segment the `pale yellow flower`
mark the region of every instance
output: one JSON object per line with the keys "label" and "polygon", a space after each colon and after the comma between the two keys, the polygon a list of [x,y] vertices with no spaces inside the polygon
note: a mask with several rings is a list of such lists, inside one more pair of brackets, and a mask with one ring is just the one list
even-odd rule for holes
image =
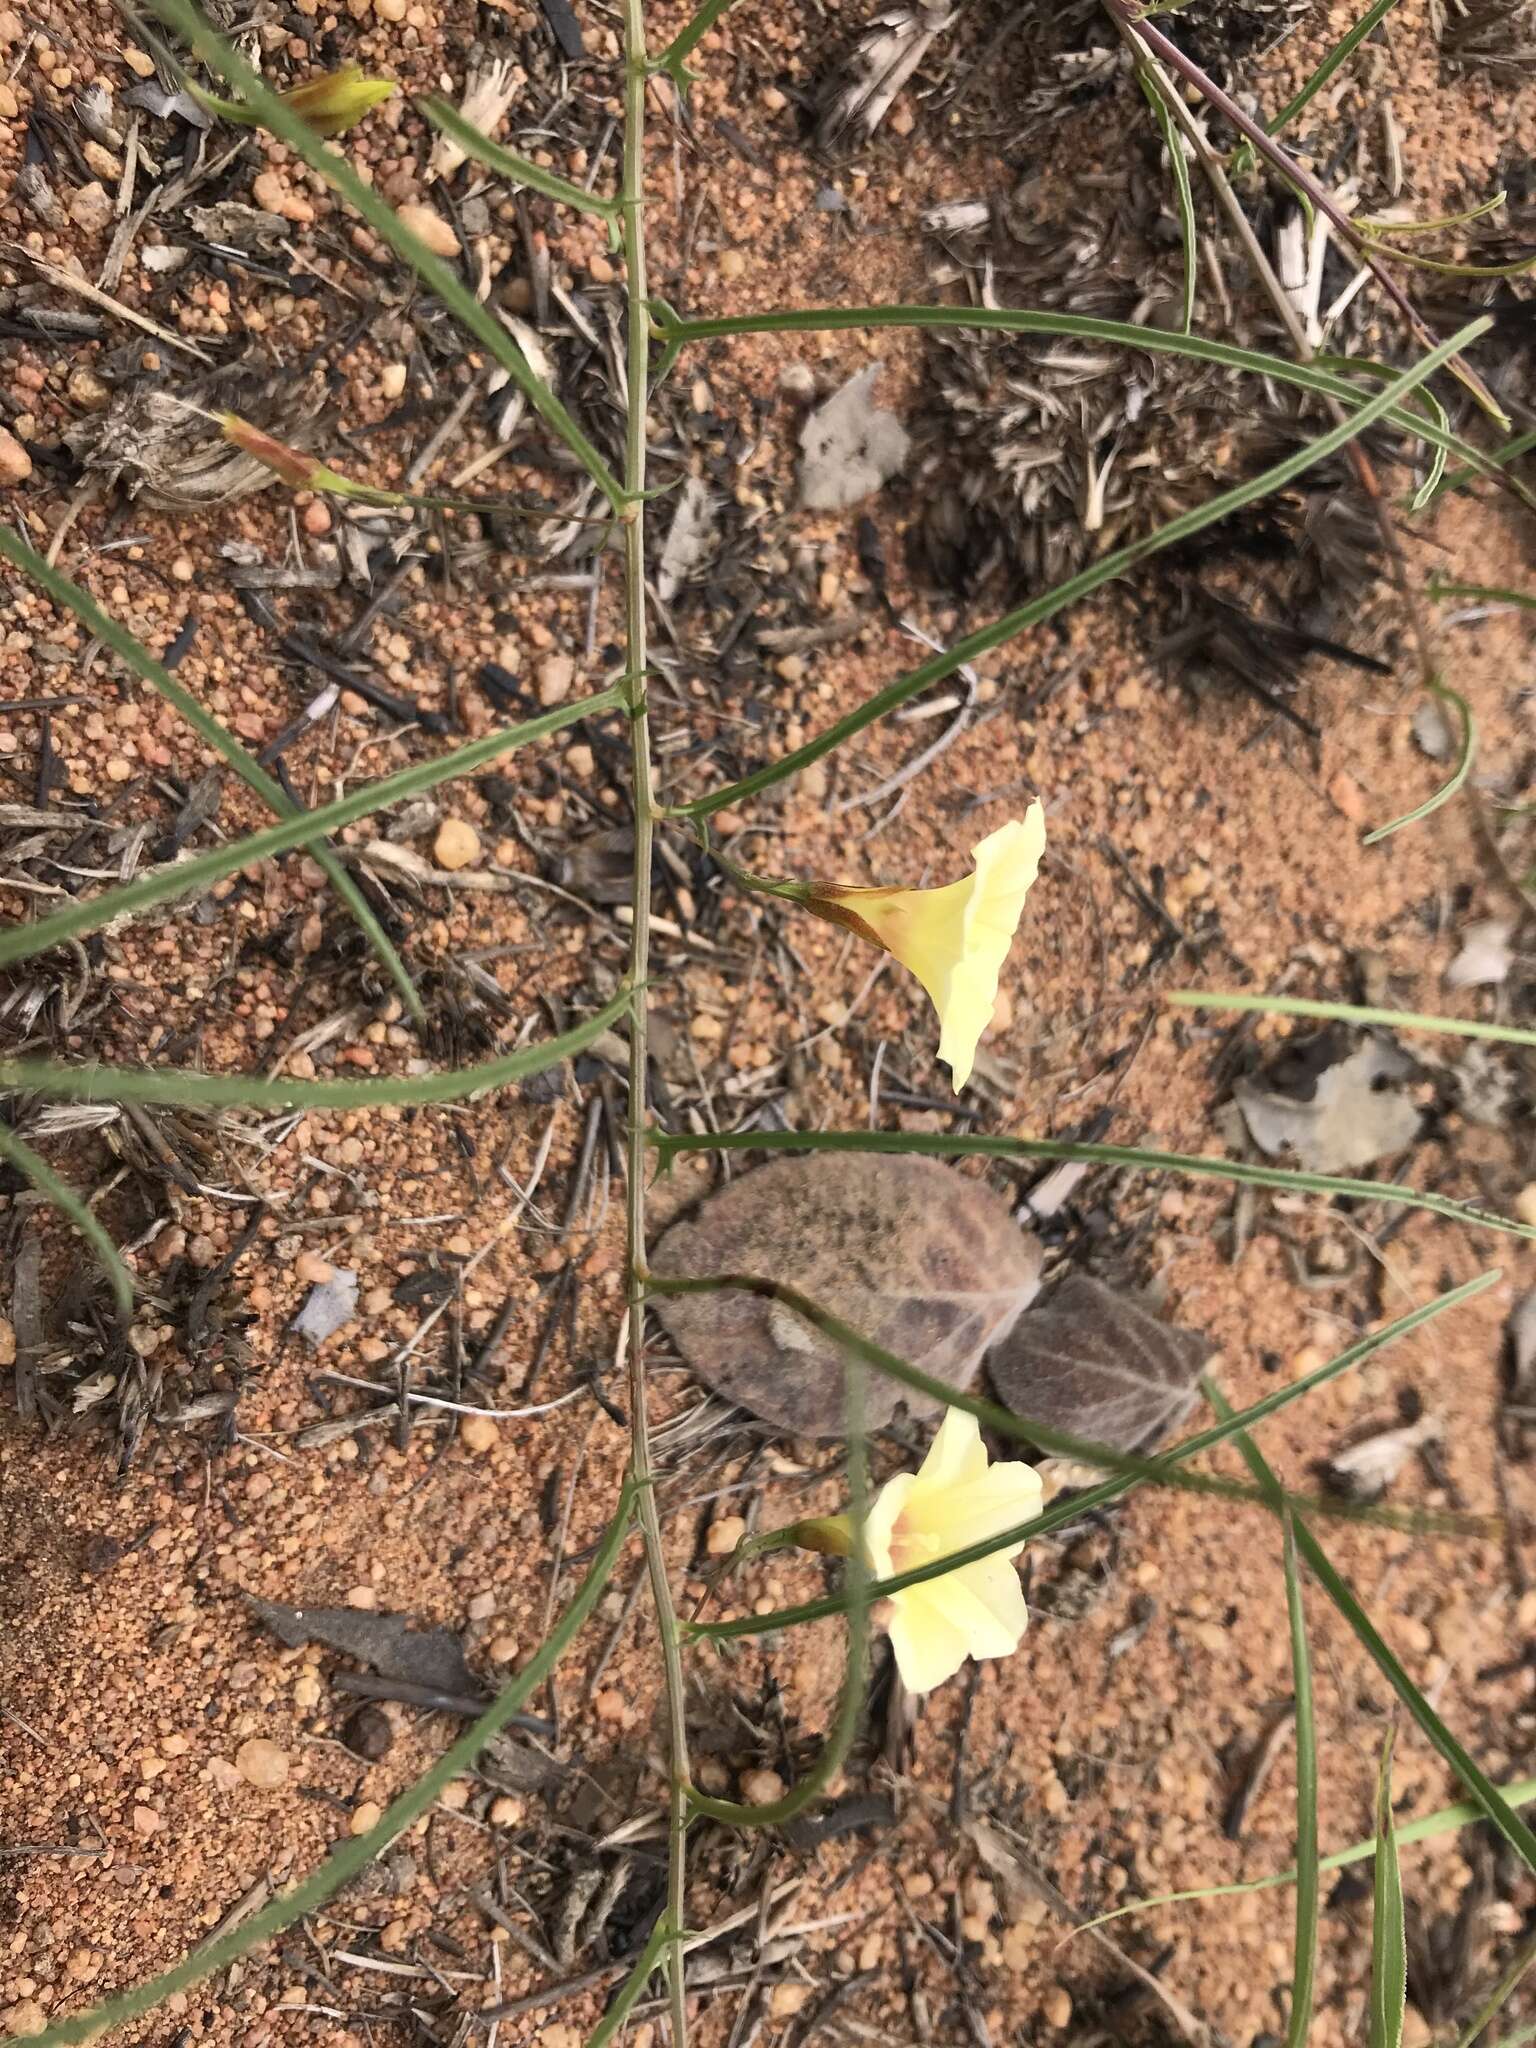
{"label": "pale yellow flower", "polygon": [[810,887],[804,899],[808,909],[856,931],[900,960],[920,981],[938,1010],[941,1028],[938,1057],[950,1065],[955,1091],[964,1088],[972,1071],[977,1045],[993,1016],[1001,973],[1046,844],[1043,808],[1036,801],[1021,821],[1011,821],[973,848],[974,872],[960,881],[932,889]]}
{"label": "pale yellow flower", "polygon": [[[867,1564],[877,1577],[886,1578],[935,1561],[1027,1521],[1041,1511],[1042,1483],[1033,1467],[1010,1461],[990,1467],[975,1417],[950,1408],[920,1469],[889,1480],[873,1503],[865,1520],[863,1541]],[[1023,1547],[1021,1543],[891,1595],[889,1631],[900,1674],[909,1692],[926,1693],[953,1675],[967,1658],[1000,1657],[1013,1653],[1026,1630],[1028,1615],[1014,1559]]]}

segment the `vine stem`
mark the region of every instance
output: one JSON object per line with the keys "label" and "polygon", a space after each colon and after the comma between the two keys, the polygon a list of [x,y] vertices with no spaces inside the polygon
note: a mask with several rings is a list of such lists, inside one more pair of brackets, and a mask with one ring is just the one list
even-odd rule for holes
{"label": "vine stem", "polygon": [[624,489],[626,668],[624,692],[631,727],[634,830],[630,964],[629,1114],[626,1207],[626,1254],[631,1471],[662,1650],[668,1726],[669,1775],[667,1920],[671,1937],[666,1952],[673,2048],[686,2048],[687,2030],[682,1937],[685,1915],[689,1766],[680,1630],[666,1565],[652,1469],[645,1356],[646,1268],[646,1182],[650,1164],[648,1140],[648,972],[655,807],[647,703],[648,650],[646,605],[645,506],[651,327],[648,309],[644,213],[646,96],[649,74],[643,0],[625,0],[625,105],[621,206],[627,294],[627,408]]}

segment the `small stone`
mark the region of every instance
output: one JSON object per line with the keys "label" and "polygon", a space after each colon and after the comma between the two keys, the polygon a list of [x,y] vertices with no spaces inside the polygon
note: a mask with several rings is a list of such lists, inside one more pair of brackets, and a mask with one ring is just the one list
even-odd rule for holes
{"label": "small stone", "polygon": [[396,23],[404,20],[407,12],[408,0],[373,0],[373,10],[376,16],[385,22]]}
{"label": "small stone", "polygon": [[891,132],[902,138],[909,136],[915,128],[916,120],[912,108],[903,100],[891,112],[888,123]]}
{"label": "small stone", "polygon": [[625,1709],[625,1702],[622,1694],[615,1689],[605,1688],[596,1695],[593,1701],[593,1709],[598,1719],[613,1722],[622,1720]]}
{"label": "small stone", "polygon": [[302,1252],[296,1260],[294,1267],[295,1276],[302,1283],[313,1286],[324,1285],[335,1279],[335,1270],[329,1263],[312,1252]]}
{"label": "small stone", "polygon": [[713,1556],[728,1556],[734,1552],[746,1531],[745,1519],[739,1516],[724,1516],[711,1523],[707,1538],[707,1552]]}
{"label": "small stone", "polygon": [[193,581],[196,571],[191,557],[183,553],[176,556],[171,563],[171,573],[174,580],[183,583],[189,583]]}
{"label": "small stone", "polygon": [[814,371],[805,363],[796,362],[785,366],[779,377],[779,389],[787,397],[801,401],[807,401],[815,397],[817,388]]}
{"label": "small stone", "polygon": [[499,1439],[499,1426],[493,1418],[481,1415],[471,1415],[463,1418],[459,1430],[459,1439],[466,1449],[475,1454],[481,1454],[490,1451]]}
{"label": "small stone", "polygon": [[1328,781],[1327,792],[1330,799],[1341,815],[1352,824],[1361,824],[1366,816],[1366,800],[1358,782],[1346,771],[1340,770]]}
{"label": "small stone", "polygon": [[440,1803],[450,1811],[464,1811],[468,1805],[472,1788],[467,1780],[460,1778],[452,1781],[444,1788],[440,1796]]}
{"label": "small stone", "polygon": [[8,83],[0,82],[0,118],[16,119],[20,110],[20,102],[13,88]]}
{"label": "small stone", "polygon": [[45,2032],[48,2022],[48,2016],[36,1999],[26,1998],[9,2007],[3,2015],[6,2031],[12,2038],[26,2038],[38,2036]]}
{"label": "small stone", "polygon": [[93,371],[82,365],[72,371],[67,381],[66,390],[71,401],[85,410],[98,410],[106,406],[110,398],[110,390]]}
{"label": "small stone", "polygon": [[155,67],[153,60],[143,51],[132,45],[125,45],[121,53],[124,62],[140,79],[150,79],[154,74]]}
{"label": "small stone", "polygon": [[269,169],[258,174],[253,181],[251,190],[254,203],[262,209],[299,224],[311,224],[315,219],[314,209],[307,200],[291,191],[277,172]]}
{"label": "small stone", "polygon": [[241,1744],[235,1755],[235,1767],[246,1783],[260,1789],[275,1789],[286,1782],[290,1769],[288,1756],[276,1743],[266,1738],[251,1737]]}
{"label": "small stone", "polygon": [[69,209],[70,218],[83,232],[94,235],[105,231],[111,224],[113,217],[113,201],[100,181],[93,181],[79,188],[70,202]]}
{"label": "small stone", "polygon": [[508,1795],[501,1795],[494,1799],[489,1809],[488,1819],[495,1826],[512,1826],[521,1821],[525,1812],[524,1801]]}
{"label": "small stone", "polygon": [[801,2011],[811,1997],[811,1987],[797,1982],[781,1982],[774,1987],[770,1997],[770,2009],[773,2017],[778,2018],[793,2016]]}
{"label": "small stone", "polygon": [[365,1835],[377,1826],[382,1816],[383,1809],[379,1802],[370,1799],[360,1802],[351,1815],[349,1823],[349,1834],[354,1837]]}
{"label": "small stone", "polygon": [[766,111],[774,113],[783,111],[788,103],[786,95],[775,86],[767,86],[760,92],[760,102]]}
{"label": "small stone", "polygon": [[304,530],[309,536],[317,538],[331,531],[332,517],[330,509],[323,499],[315,498],[304,510],[302,520]]}
{"label": "small stone", "polygon": [[105,772],[109,780],[118,783],[126,782],[133,774],[132,764],[127,758],[119,755],[110,757],[105,765]]}
{"label": "small stone", "polygon": [[398,400],[403,394],[406,386],[408,373],[406,364],[401,361],[385,365],[380,375],[380,390],[385,399],[393,402]]}
{"label": "small stone", "polygon": [[1070,2023],[1073,2013],[1073,2000],[1064,1986],[1056,1985],[1047,1993],[1042,2005],[1042,2014],[1047,2024],[1056,2029],[1064,2029]]}
{"label": "small stone", "polygon": [[571,657],[557,654],[548,656],[540,662],[537,672],[537,683],[539,702],[544,708],[552,708],[563,702],[570,692],[575,676],[575,664]]}
{"label": "small stone", "polygon": [[466,820],[456,817],[447,817],[440,825],[434,843],[434,858],[440,868],[452,871],[463,869],[477,860],[481,852],[480,836],[475,827]]}
{"label": "small stone", "polygon": [[322,1696],[322,1688],[317,1674],[311,1670],[304,1670],[293,1685],[294,1704],[300,1711],[308,1712],[318,1705]]}
{"label": "small stone", "polygon": [[131,1821],[134,1833],[143,1839],[148,1839],[160,1830],[163,1823],[161,1816],[155,1809],[137,1804],[132,1811]]}
{"label": "small stone", "polygon": [[104,182],[118,180],[122,174],[122,166],[120,160],[102,144],[92,139],[87,139],[81,146],[83,156],[89,168]]}
{"label": "small stone", "polygon": [[785,1785],[778,1773],[766,1768],[755,1768],[741,1774],[740,1785],[742,1797],[747,1803],[755,1805],[772,1803],[784,1797]]}
{"label": "small stone", "polygon": [[491,1639],[487,1647],[487,1654],[494,1663],[501,1664],[511,1664],[518,1657],[520,1646],[518,1638],[508,1633],[502,1633]]}
{"label": "small stone", "polygon": [[0,426],[0,484],[8,486],[18,484],[30,477],[33,467],[31,458],[27,451],[15,437],[4,428]]}
{"label": "small stone", "polygon": [[360,1707],[349,1716],[341,1731],[341,1738],[346,1747],[356,1755],[370,1761],[377,1761],[387,1754],[394,1742],[394,1728],[387,1713],[380,1706],[369,1704]]}
{"label": "small stone", "polygon": [[[453,227],[433,208],[419,204],[410,204],[397,208],[397,217],[403,226],[418,237],[431,253],[442,258],[453,258],[459,254],[459,239]],[[382,12],[383,0],[375,0],[375,10]]]}
{"label": "small stone", "polygon": [[9,1367],[14,1366],[17,1354],[17,1344],[14,1326],[7,1318],[0,1316],[0,1367]]}
{"label": "small stone", "polygon": [[1536,1182],[1531,1182],[1522,1187],[1514,1198],[1514,1207],[1517,1218],[1528,1226],[1536,1225]]}
{"label": "small stone", "polygon": [[746,258],[740,250],[728,249],[721,253],[718,265],[721,277],[729,281],[737,279],[744,274],[746,267]]}
{"label": "small stone", "polygon": [[471,1597],[466,1606],[467,1618],[473,1622],[488,1620],[496,1611],[498,1603],[497,1596],[494,1591],[486,1590]]}
{"label": "small stone", "polygon": [[774,663],[775,672],[785,681],[794,684],[803,680],[807,672],[807,665],[803,657],[797,654],[788,654]]}

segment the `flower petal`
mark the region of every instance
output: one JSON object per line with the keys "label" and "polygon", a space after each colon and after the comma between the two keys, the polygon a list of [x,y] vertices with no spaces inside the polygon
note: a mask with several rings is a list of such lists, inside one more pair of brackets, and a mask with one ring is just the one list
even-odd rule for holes
{"label": "flower petal", "polygon": [[984,1476],[987,1470],[987,1458],[976,1417],[962,1409],[951,1407],[946,1409],[942,1422],[916,1475],[909,1512],[919,1512],[919,1501],[934,1493],[969,1484]]}
{"label": "flower petal", "polygon": [[926,1693],[956,1674],[969,1653],[968,1636],[936,1594],[935,1587],[944,1582],[929,1582],[893,1596],[890,1636],[901,1679],[911,1693]]}
{"label": "flower petal", "polygon": [[[1034,1468],[1014,1460],[968,1475],[961,1487],[928,1491],[922,1472],[908,1500],[903,1523],[921,1532],[936,1557],[964,1549],[1029,1520],[1041,1511],[1043,1486]],[[1017,1555],[1021,1543],[1008,1555]]]}
{"label": "flower petal", "polygon": [[972,1657],[998,1657],[1013,1654],[1027,1629],[1028,1612],[1017,1568],[1000,1554],[966,1565],[933,1584],[940,1588],[951,1617],[966,1631]]}
{"label": "flower petal", "polygon": [[964,907],[962,942],[944,1001],[937,1001],[942,1025],[938,1056],[952,1067],[952,1084],[958,1093],[969,1080],[979,1039],[992,1020],[1001,972],[1022,915],[1025,899],[1035,879],[1046,840],[1042,805],[1034,803],[1023,821],[1011,821],[976,846],[974,885]]}
{"label": "flower petal", "polygon": [[893,1561],[893,1544],[895,1527],[918,1476],[911,1473],[902,1473],[893,1477],[882,1489],[870,1506],[863,1527],[863,1550],[869,1569],[877,1578],[892,1576],[900,1567]]}

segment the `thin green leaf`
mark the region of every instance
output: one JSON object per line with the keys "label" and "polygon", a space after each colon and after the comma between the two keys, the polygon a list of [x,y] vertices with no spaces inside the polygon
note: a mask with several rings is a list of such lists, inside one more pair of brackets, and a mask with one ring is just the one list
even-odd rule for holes
{"label": "thin green leaf", "polygon": [[1330,51],[1291,101],[1265,126],[1270,137],[1278,137],[1348,60],[1359,46],[1380,25],[1397,0],[1374,0],[1374,4]]}
{"label": "thin green leaf", "polygon": [[735,0],[707,0],[683,28],[653,61],[653,68],[671,75],[680,93],[685,92],[689,77],[686,61],[704,37],[735,2]]}
{"label": "thin green leaf", "polygon": [[1310,1656],[1293,1520],[1287,1512],[1284,1517],[1284,1558],[1295,1707],[1297,1872],[1292,1995],[1287,2037],[1289,2048],[1304,2048],[1309,2038],[1313,2015],[1320,1894],[1319,1855],[1317,1733]]}
{"label": "thin green leaf", "polygon": [[[1287,1386],[1278,1388],[1237,1415],[1193,1435],[1152,1462],[1161,1474],[1182,1465],[1301,1399],[1378,1351],[1495,1284],[1502,1275],[1496,1268],[1418,1308],[1349,1347],[1337,1357]],[[881,1599],[970,1562],[980,1561],[1001,1548],[1028,1542],[1134,1491],[1148,1481],[1124,1476],[1112,1478],[1066,1497],[1023,1524],[934,1564],[919,1566],[870,1586],[869,1599]],[[766,1633],[845,1613],[847,1603],[842,1595],[833,1595],[814,1602],[730,1621],[691,1624],[689,1632],[698,1638],[721,1639]]]}
{"label": "thin green leaf", "polygon": [[[125,627],[101,609],[90,594],[35,552],[18,531],[0,525],[0,556],[38,583],[56,603],[69,610],[128,667],[167,701],[263,800],[281,818],[301,815],[300,808],[277,781]],[[374,950],[418,1024],[426,1022],[424,1007],[409,973],[360,888],[332,848],[318,843],[310,851]]]}
{"label": "thin green leaf", "polygon": [[1502,189],[1491,197],[1463,211],[1427,221],[1393,221],[1361,215],[1354,216],[1357,227],[1368,233],[1387,233],[1402,236],[1447,231],[1467,226],[1501,209],[1507,203],[1508,193]]}
{"label": "thin green leaf", "polygon": [[1471,2048],[1494,2020],[1536,1962],[1536,1941],[1529,1941],[1517,1953],[1472,2020],[1457,2040],[1454,2048]]}
{"label": "thin green leaf", "polygon": [[557,1037],[530,1044],[492,1060],[427,1075],[347,1081],[195,1073],[186,1071],[63,1065],[46,1061],[0,1060],[0,1092],[36,1093],[55,1099],[220,1108],[250,1107],[274,1111],[299,1108],[368,1108],[376,1105],[419,1106],[452,1102],[525,1079],[579,1053],[630,1010],[633,996],[625,986],[599,1010]]}
{"label": "thin green leaf", "polygon": [[[1536,430],[1528,430],[1511,438],[1491,454],[1480,458],[1479,464],[1461,468],[1443,478],[1436,496],[1464,487],[1476,474],[1487,476],[1495,472],[1502,473],[1508,464],[1536,449]],[[1521,486],[1516,486],[1528,503],[1530,494]]]}
{"label": "thin green leaf", "polygon": [[1431,694],[1454,708],[1461,722],[1461,736],[1457,762],[1450,776],[1432,795],[1406,813],[1363,836],[1362,845],[1371,846],[1402,829],[1427,817],[1447,803],[1462,787],[1470,774],[1477,752],[1478,728],[1470,706],[1464,697],[1442,682],[1426,679],[1424,686]]}
{"label": "thin green leaf", "polygon": [[1193,196],[1185,145],[1154,74],[1143,64],[1138,66],[1138,80],[1150,104],[1167,153],[1175,189],[1176,208],[1181,230],[1183,282],[1180,327],[1185,336],[1192,332],[1196,303],[1197,267],[1197,227]]}
{"label": "thin green leaf", "polygon": [[1364,402],[1360,408],[1262,474],[1194,507],[1145,537],[1111,553],[1059,585],[971,635],[881,691],[811,741],[752,774],[709,795],[672,808],[673,815],[701,818],[740,802],[790,777],[932,686],[1032,626],[1040,624],[1133,567],[1270,494],[1344,446],[1392,410],[1459,351],[1493,324],[1485,315],[1439,345],[1390,386]]}
{"label": "thin green leaf", "polygon": [[[965,1157],[1063,1161],[1185,1174],[1286,1191],[1381,1202],[1414,1208],[1515,1236],[1536,1239],[1536,1228],[1450,1198],[1390,1183],[1321,1175],[1211,1155],[1180,1154],[1138,1147],[999,1137],[906,1132],[836,1131],[795,1132],[749,1130],[723,1133],[653,1133],[650,1142],[664,1166],[682,1152],[752,1150],[779,1151],[851,1150],[954,1158]],[[1224,996],[1216,1006],[1249,1007]],[[1263,1007],[1266,999],[1254,999],[1251,1007]]]}
{"label": "thin green leaf", "polygon": [[1528,610],[1536,610],[1536,595],[1517,591],[1512,589],[1452,581],[1433,576],[1427,588],[1427,594],[1436,601],[1453,598],[1482,602],[1505,604]]}
{"label": "thin green leaf", "polygon": [[318,1870],[228,1933],[201,1946],[170,1969],[85,2012],[50,2025],[35,2041],[34,2048],[71,2048],[155,2009],[166,1999],[237,1961],[254,1947],[311,1914],[368,1865],[439,1797],[451,1780],[472,1766],[480,1751],[543,1685],[591,1612],[614,1569],[629,1532],[634,1503],[634,1484],[626,1477],[612,1521],[573,1600],[542,1643],[493,1703],[445,1753],[388,1807],[377,1825],[362,1836],[338,1842]]}
{"label": "thin green leaf", "polygon": [[1369,2048],[1401,2048],[1406,2006],[1406,1933],[1399,1861],[1392,1828],[1391,1771],[1394,1730],[1389,1728],[1383,1747],[1377,1789],[1377,1820],[1374,1868],[1371,1982],[1369,2008]]}
{"label": "thin green leaf", "polygon": [[619,201],[593,194],[505,148],[470,122],[452,104],[434,96],[425,96],[415,102],[431,125],[449,136],[469,157],[512,183],[535,190],[556,202],[610,221],[618,220]]}
{"label": "thin green leaf", "polygon": [[112,1288],[119,1317],[125,1322],[131,1317],[135,1295],[134,1281],[108,1234],[85,1202],[55,1173],[49,1163],[4,1125],[0,1125],[0,1158],[19,1173],[80,1232],[95,1253]]}
{"label": "thin green leaf", "polygon": [[1459,1018],[1301,998],[1254,995],[1238,992],[1211,992],[1182,990],[1170,992],[1164,1000],[1175,1006],[1205,1010],[1281,1015],[1403,1030],[1421,1030],[1491,1042],[1536,1047],[1536,1030]]}
{"label": "thin green leaf", "polygon": [[376,190],[363,181],[351,164],[276,96],[228,40],[217,33],[190,0],[150,0],[155,12],[183,36],[200,59],[232,86],[265,127],[282,139],[350,205],[441,300],[464,331],[488,351],[548,427],[564,442],[615,510],[623,510],[626,495],[604,458],[549,387],[537,376],[505,327],[477,300],[451,267],[427,248]]}
{"label": "thin green leaf", "polygon": [[[1133,1901],[1081,1924],[1073,1932],[1075,1936],[1118,1920],[1176,1904],[1205,1902],[1283,1888],[1297,1883],[1299,1874],[1295,1867],[1246,1881],[1174,1891]],[[1454,1833],[1485,1820],[1483,1806],[1469,1800],[1461,1801],[1393,1829],[1393,1838],[1399,1850]],[[1325,1874],[1368,1860],[1376,1854],[1375,1835],[1323,1856],[1317,1868]],[[1520,1809],[1536,1801],[1536,1777],[1513,1781],[1498,1789],[1509,1808]]]}
{"label": "thin green leaf", "polygon": [[[663,300],[652,300],[651,307],[654,329],[665,345],[664,365],[690,342],[764,333],[822,333],[882,327],[1017,333],[1092,341],[1213,364],[1305,389],[1354,409],[1364,402],[1363,394],[1348,376],[1326,366],[1244,349],[1206,335],[1150,328],[1091,316],[1026,309],[909,305],[808,308],[790,312],[683,319]],[[1536,507],[1536,495],[1502,474],[1499,460],[1405,407],[1393,406],[1385,416],[1395,428],[1444,449],[1465,465],[1465,473],[1489,477]],[[1513,442],[1503,455],[1522,452]]]}
{"label": "thin green leaf", "polygon": [[[1297,1517],[1296,1531],[1299,1550],[1311,1572],[1429,1742],[1460,1780],[1482,1812],[1526,1864],[1536,1872],[1536,1833],[1518,1816],[1456,1738],[1376,1629],[1358,1598],[1333,1565],[1305,1521]],[[1239,1450],[1261,1485],[1278,1484],[1263,1455],[1247,1434],[1236,1437]]]}
{"label": "thin green leaf", "polygon": [[280,823],[209,852],[156,869],[135,882],[27,925],[0,931],[0,965],[31,957],[65,940],[176,897],[202,890],[250,863],[299,847],[310,849],[341,827],[404,799],[480,769],[509,751],[543,738],[580,719],[614,709],[622,700],[616,686],[467,744],[433,760],[417,764],[366,785],[325,806],[293,814]]}

